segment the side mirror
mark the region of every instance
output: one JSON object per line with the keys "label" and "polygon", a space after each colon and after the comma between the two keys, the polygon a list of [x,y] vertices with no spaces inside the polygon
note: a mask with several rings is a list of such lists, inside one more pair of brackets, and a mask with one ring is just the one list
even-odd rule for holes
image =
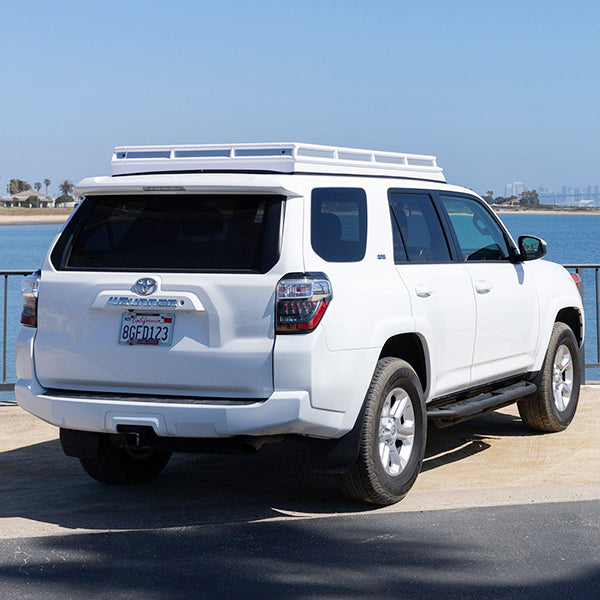
{"label": "side mirror", "polygon": [[544,257],[547,253],[547,246],[544,240],[531,236],[520,236],[518,239],[518,244],[520,255],[520,259],[523,261],[535,260]]}

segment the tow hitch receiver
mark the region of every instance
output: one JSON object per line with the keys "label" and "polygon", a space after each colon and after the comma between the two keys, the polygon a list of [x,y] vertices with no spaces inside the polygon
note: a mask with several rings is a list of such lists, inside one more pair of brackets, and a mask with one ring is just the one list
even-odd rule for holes
{"label": "tow hitch receiver", "polygon": [[118,433],[112,435],[112,443],[119,448],[132,449],[144,449],[153,446],[157,437],[151,426],[141,426],[119,425],[117,428]]}

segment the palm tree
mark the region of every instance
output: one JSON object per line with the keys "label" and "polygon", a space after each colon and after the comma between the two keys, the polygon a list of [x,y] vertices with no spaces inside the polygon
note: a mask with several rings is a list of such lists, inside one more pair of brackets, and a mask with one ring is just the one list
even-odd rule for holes
{"label": "palm tree", "polygon": [[39,182],[35,182],[34,185],[35,190],[38,192],[40,191],[41,187],[42,184]]}
{"label": "palm tree", "polygon": [[63,196],[64,195],[70,195],[74,188],[75,187],[73,183],[67,180],[65,180],[59,185],[59,189]]}
{"label": "palm tree", "polygon": [[46,197],[48,194],[48,188],[51,183],[51,180],[47,178],[43,180],[43,184],[45,185],[46,193],[45,191]]}

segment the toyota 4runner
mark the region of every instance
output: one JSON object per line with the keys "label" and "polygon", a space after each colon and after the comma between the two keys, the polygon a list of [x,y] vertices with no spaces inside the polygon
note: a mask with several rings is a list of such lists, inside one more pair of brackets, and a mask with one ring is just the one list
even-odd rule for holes
{"label": "toyota 4runner", "polygon": [[545,242],[530,235],[515,241],[483,200],[470,190],[447,184],[435,157],[291,143],[224,145],[117,147],[112,157],[113,176],[83,179],[77,190],[85,197],[47,253],[39,271],[24,280],[22,327],[17,343],[17,403],[58,428],[65,454],[79,458],[88,475],[107,484],[148,482],[164,468],[172,452],[207,452],[240,450],[291,437],[308,441],[351,498],[383,505],[399,501],[413,485],[423,461],[428,421],[443,427],[516,402],[524,424],[537,431],[559,432],[572,421],[578,401],[584,318],[580,297],[573,279],[563,267],[544,260]]}

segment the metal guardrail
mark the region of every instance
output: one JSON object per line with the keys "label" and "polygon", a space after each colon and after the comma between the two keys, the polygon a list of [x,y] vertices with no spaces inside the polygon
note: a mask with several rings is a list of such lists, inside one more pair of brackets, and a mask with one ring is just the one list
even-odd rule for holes
{"label": "metal guardrail", "polygon": [[[573,271],[580,277],[579,291],[583,300],[586,317],[586,344],[589,348],[591,341],[595,339],[595,362],[588,362],[587,357],[586,348],[583,349],[582,363],[584,367],[584,381],[589,381],[588,374],[588,369],[596,369],[600,368],[600,304],[599,300],[600,296],[600,289],[599,285],[600,275],[600,264],[566,264],[562,265],[569,270]],[[585,290],[590,283],[589,279],[586,274],[592,275],[593,290],[592,294],[587,294],[587,299]],[[595,324],[594,336],[591,335],[590,327],[593,321]],[[589,317],[593,314],[595,318],[593,320]]]}
{"label": "metal guardrail", "polygon": [[[585,348],[582,362],[584,366],[584,381],[588,380],[587,375],[588,369],[600,368],[600,316],[599,311],[600,301],[600,264],[566,264],[566,268],[578,274],[581,280],[579,287],[580,293],[584,301],[585,310],[587,315],[595,314],[595,329],[593,337],[589,335],[590,331],[586,331],[589,347],[589,337],[595,338],[595,362],[587,362]],[[14,382],[7,380],[7,330],[8,308],[8,278],[12,276],[19,277],[31,274],[35,270],[0,270],[0,277],[3,277],[3,306],[2,329],[2,379],[0,383],[0,391],[11,391],[14,387]],[[590,280],[585,274],[590,272],[593,276],[593,293],[590,298],[585,296],[586,280]],[[586,319],[586,326],[590,325],[593,319]]]}
{"label": "metal guardrail", "polygon": [[12,276],[22,277],[31,274],[35,270],[1,270],[0,274],[3,278],[3,295],[2,340],[2,379],[0,382],[0,391],[11,391],[14,387],[14,382],[7,382],[7,333],[8,311],[8,278]]}

